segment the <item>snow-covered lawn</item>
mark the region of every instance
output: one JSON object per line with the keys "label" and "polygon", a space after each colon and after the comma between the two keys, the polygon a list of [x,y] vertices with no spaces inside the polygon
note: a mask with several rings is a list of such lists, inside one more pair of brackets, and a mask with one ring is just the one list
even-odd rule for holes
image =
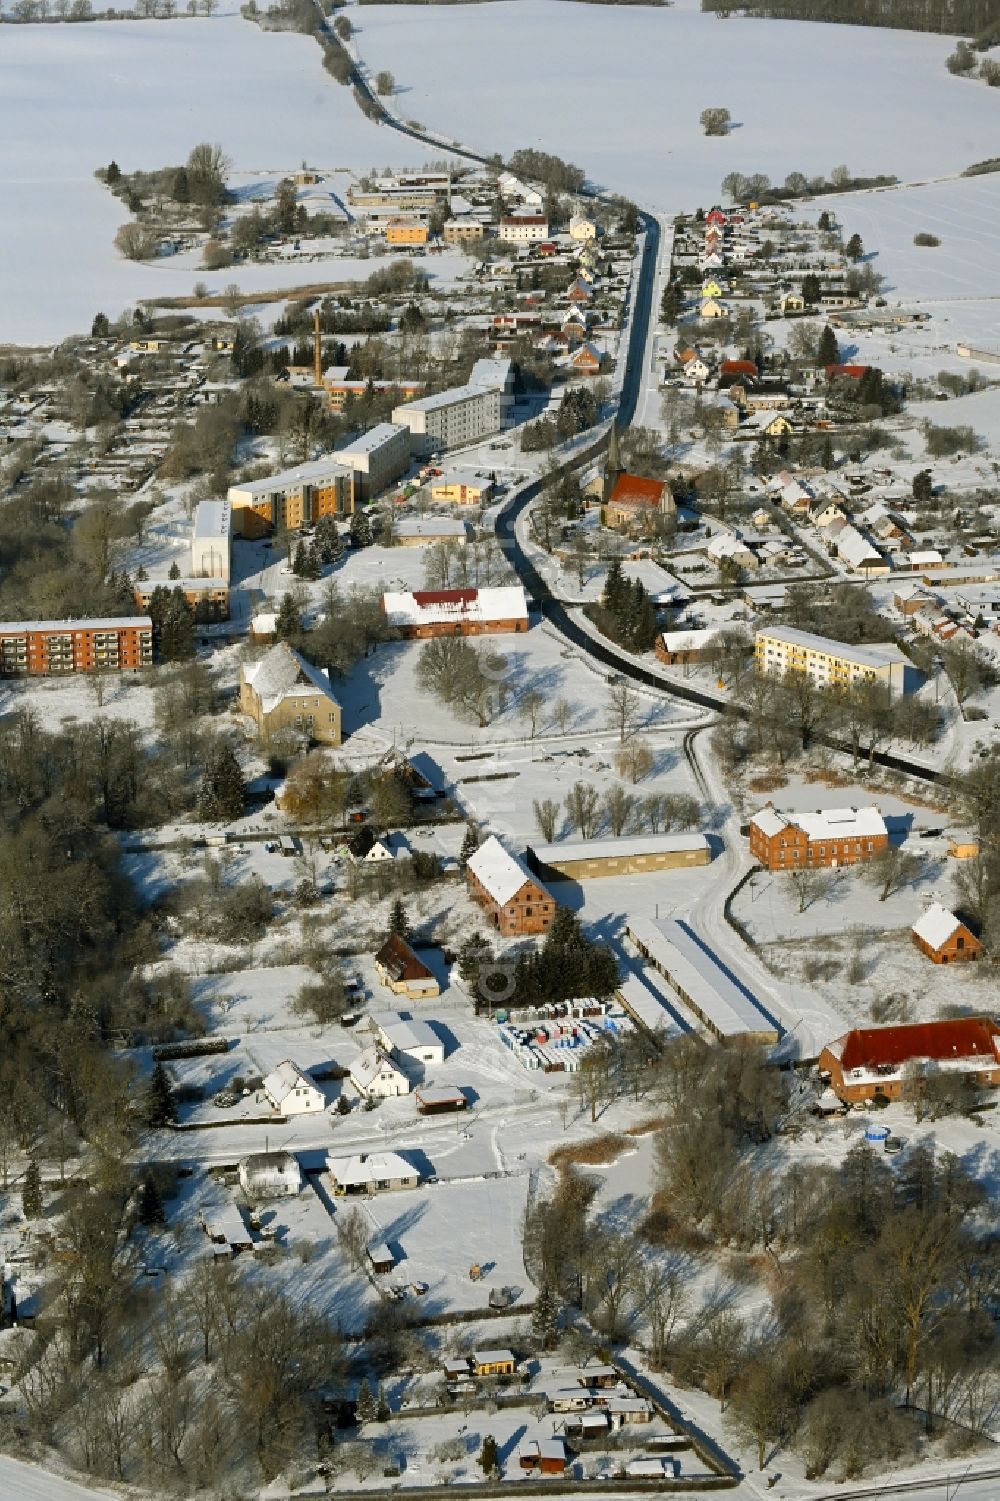
{"label": "snow-covered lawn", "polygon": [[[960,170],[986,154],[994,130],[995,106],[988,90],[947,74],[943,61],[953,45],[948,38],[872,29],[719,17],[699,12],[698,0],[684,0],[666,9],[573,7],[551,0],[510,0],[455,12],[449,8],[365,7],[356,17],[358,50],[371,69],[390,68],[404,92],[401,108],[430,127],[489,151],[532,146],[561,154],[585,167],[592,178],[647,205],[674,213],[713,201],[727,172],[766,172],[778,183],[795,168],[815,176],[845,161],[854,171],[893,173],[904,179]],[[698,126],[700,112],[708,105],[727,106],[736,125],[727,138],[707,138]],[[441,58],[448,58],[447,87],[442,87]]]}

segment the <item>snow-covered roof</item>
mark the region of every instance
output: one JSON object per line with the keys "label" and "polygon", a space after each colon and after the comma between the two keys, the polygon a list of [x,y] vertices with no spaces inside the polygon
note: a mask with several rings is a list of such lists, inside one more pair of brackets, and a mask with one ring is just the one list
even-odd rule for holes
{"label": "snow-covered roof", "polygon": [[194,518],[193,535],[195,540],[205,539],[212,540],[228,537],[230,530],[230,509],[228,501],[206,500],[197,505]]}
{"label": "snow-covered roof", "polygon": [[328,1157],[327,1162],[328,1171],[337,1184],[345,1188],[363,1186],[375,1183],[404,1179],[413,1179],[419,1176],[416,1167],[401,1154],[388,1151],[368,1154],[357,1154],[344,1157]]}
{"label": "snow-covered roof", "polygon": [[360,1090],[366,1091],[377,1078],[390,1074],[397,1079],[406,1078],[399,1069],[379,1046],[374,1045],[361,1053],[350,1066],[350,1077]]}
{"label": "snow-covered roof", "polygon": [[771,640],[870,667],[882,667],[894,664],[907,664],[907,658],[894,643],[867,643],[863,645],[847,643],[795,628],[782,625],[769,625],[758,630],[755,639]]}
{"label": "snow-covered roof", "polygon": [[394,1051],[404,1053],[425,1048],[444,1049],[441,1040],[428,1023],[420,1020],[405,1020],[396,1013],[390,1012],[371,1017],[380,1034]]}
{"label": "snow-covered roof", "polygon": [[311,1080],[292,1060],[284,1060],[264,1078],[262,1087],[267,1096],[278,1105],[292,1094],[298,1088],[317,1089]]}
{"label": "snow-covered roof", "polygon": [[401,434],[408,434],[408,430],[404,425],[389,423],[380,423],[350,442],[340,445],[335,453],[340,455],[357,456],[368,456],[393,442]]}
{"label": "snow-covered roof", "polygon": [[465,522],[455,518],[432,518],[413,517],[401,521],[395,526],[398,538],[449,538],[467,540],[467,528]]}
{"label": "snow-covered roof", "polygon": [[933,902],[912,927],[912,933],[935,949],[941,948],[962,925],[959,919],[939,902]]}
{"label": "snow-covered roof", "polygon": [[43,632],[60,631],[71,633],[83,631],[133,629],[152,630],[152,618],[145,616],[83,618],[59,620],[0,621],[0,636],[23,634],[29,632]]}
{"label": "snow-covered roof", "polygon": [[499,1348],[490,1348],[486,1349],[478,1349],[473,1352],[473,1360],[477,1365],[494,1364],[514,1361],[513,1353],[509,1349]]}
{"label": "snow-covered roof", "polygon": [[275,474],[265,479],[242,482],[230,487],[227,498],[231,501],[241,496],[267,495],[280,490],[291,490],[308,485],[328,482],[339,476],[350,477],[350,469],[337,460],[335,455],[315,460]]}
{"label": "snow-covered roof", "polygon": [[390,623],[397,626],[413,626],[462,621],[481,622],[511,620],[527,620],[528,609],[523,587],[519,584],[489,588],[443,590],[439,591],[388,592],[383,595],[383,608]]}
{"label": "snow-covered roof", "polygon": [[856,569],[860,569],[866,566],[880,566],[884,561],[881,555],[855,527],[848,525],[838,535],[836,541],[838,555]]}
{"label": "snow-covered roof", "polygon": [[558,842],[532,845],[531,852],[542,864],[557,865],[563,861],[622,858],[637,855],[708,851],[708,840],[701,834],[661,833],[609,839]]}
{"label": "snow-covered roof", "polygon": [[334,703],[338,702],[325,672],[317,668],[286,642],[279,642],[255,662],[244,666],[243,671],[245,682],[253,688],[265,712],[269,712],[285,698],[298,694],[312,694],[318,691]]}
{"label": "snow-covered roof", "polygon": [[756,813],[750,822],[769,838],[792,826],[802,830],[810,841],[829,839],[868,839],[887,836],[886,825],[879,809],[873,805],[864,808],[838,807],[805,812],[781,812],[769,806]]}
{"label": "snow-covered roof", "polygon": [[507,851],[495,836],[490,836],[468,860],[467,868],[499,906],[505,906],[527,882],[538,884],[537,880],[523,860]]}
{"label": "snow-covered roof", "polygon": [[629,920],[627,934],[679,995],[681,1004],[692,1008],[717,1036],[726,1038],[769,1033],[777,1039],[778,1027],[755,1003],[751,996],[735,982],[715,958],[682,923],[675,920],[659,923],[647,918],[637,918]]}

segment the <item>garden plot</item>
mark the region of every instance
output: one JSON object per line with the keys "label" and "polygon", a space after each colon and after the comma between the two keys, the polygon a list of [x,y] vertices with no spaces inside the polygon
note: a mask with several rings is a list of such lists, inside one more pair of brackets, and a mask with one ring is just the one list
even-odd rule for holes
{"label": "garden plot", "polygon": [[[584,166],[591,178],[648,206],[674,213],[717,200],[721,179],[729,172],[766,172],[778,183],[792,170],[827,174],[840,161],[859,171],[894,173],[904,179],[960,170],[985,152],[995,130],[995,104],[988,89],[950,75],[943,64],[954,43],[947,37],[868,29],[862,41],[853,27],[718,16],[700,12],[697,0],[685,0],[665,9],[577,7],[571,14],[553,0],[520,0],[463,9],[460,28],[449,9],[365,6],[356,19],[358,51],[371,69],[390,68],[404,92],[404,109],[429,127],[489,152],[532,146],[557,153]],[[725,138],[705,137],[698,116],[712,101],[728,108],[737,127]],[[450,59],[449,87],[439,88],[441,57]],[[615,100],[612,113],[592,107],[594,99]],[[492,89],[481,88],[484,76],[501,81]]]}
{"label": "garden plot", "polygon": [[[427,1284],[428,1292],[418,1300],[421,1313],[475,1310],[488,1306],[490,1287],[507,1286],[519,1290],[518,1304],[533,1302],[535,1290],[525,1270],[521,1245],[521,1222],[527,1200],[529,1178],[525,1175],[480,1181],[429,1184],[416,1191],[381,1194],[365,1201],[364,1211],[372,1226],[372,1240],[385,1242],[398,1260],[395,1270],[379,1280],[386,1285]],[[482,1267],[483,1275],[480,1281],[470,1280],[469,1269],[474,1263]],[[338,1199],[338,1212],[349,1202]]]}

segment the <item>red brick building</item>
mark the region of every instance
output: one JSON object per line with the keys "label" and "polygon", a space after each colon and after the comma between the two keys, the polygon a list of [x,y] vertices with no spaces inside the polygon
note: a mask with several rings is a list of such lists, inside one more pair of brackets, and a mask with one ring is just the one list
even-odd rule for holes
{"label": "red brick building", "polygon": [[752,817],[749,827],[750,851],[753,857],[770,870],[798,870],[825,866],[838,867],[871,859],[888,846],[888,832],[878,808],[834,808],[808,813],[782,813],[769,804]]}
{"label": "red brick building", "polygon": [[407,639],[424,639],[448,635],[468,636],[528,631],[528,603],[521,585],[498,587],[388,593],[383,595],[382,610],[401,636]]}
{"label": "red brick building", "polygon": [[556,904],[553,897],[519,858],[510,854],[492,835],[469,859],[467,867],[467,880],[471,895],[485,908],[494,925],[503,936],[542,934],[548,930],[555,916]]}
{"label": "red brick building", "polygon": [[941,904],[934,902],[912,927],[911,934],[916,946],[935,963],[942,964],[975,961],[980,957],[982,946],[979,940],[966,925]]}
{"label": "red brick building", "polygon": [[148,616],[53,621],[0,622],[0,676],[40,676],[137,670],[152,663],[152,622]]}
{"label": "red brick building", "polygon": [[907,1064],[922,1064],[927,1072],[944,1071],[964,1077],[979,1087],[1000,1085],[1000,1029],[990,1018],[965,1018],[881,1028],[853,1029],[822,1049],[818,1062],[821,1073],[829,1074],[832,1089],[844,1103],[855,1104],[879,1098],[890,1100],[901,1096]]}

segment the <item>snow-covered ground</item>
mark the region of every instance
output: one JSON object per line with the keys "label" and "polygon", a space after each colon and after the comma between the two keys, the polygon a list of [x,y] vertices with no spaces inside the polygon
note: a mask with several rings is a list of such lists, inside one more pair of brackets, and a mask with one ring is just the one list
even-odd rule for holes
{"label": "snow-covered ground", "polygon": [[407,164],[422,159],[422,149],[397,134],[375,126],[362,116],[349,89],[337,85],[323,69],[321,50],[312,38],[290,33],[266,33],[230,8],[209,19],[8,26],[0,56],[0,97],[4,104],[0,148],[0,199],[5,230],[0,239],[0,341],[31,343],[86,331],[98,309],[112,316],[144,295],[188,293],[196,279],[220,287],[233,281],[257,288],[285,286],[293,280],[337,279],[336,262],[232,270],[209,277],[194,264],[173,270],[171,261],[141,265],[121,260],[112,239],[127,213],[92,174],[114,158],[125,172],[183,161],[198,141],[219,142],[239,170],[293,171],[304,158],[319,169]]}
{"label": "snow-covered ground", "polygon": [[[815,176],[845,162],[856,172],[886,172],[906,179],[958,171],[985,155],[995,130],[995,105],[987,90],[948,74],[943,61],[954,43],[946,37],[805,23],[718,17],[700,12],[697,0],[681,0],[666,9],[568,6],[555,0],[508,0],[462,10],[460,27],[451,7],[366,7],[355,15],[357,47],[370,69],[390,68],[404,93],[400,109],[432,128],[489,151],[531,146],[559,153],[585,167],[592,179],[658,209],[676,212],[713,201],[727,172],[766,172],[778,183],[793,169]],[[735,125],[727,138],[705,138],[697,120],[710,104],[728,107]],[[441,62],[448,57],[447,86],[442,86]]]}

